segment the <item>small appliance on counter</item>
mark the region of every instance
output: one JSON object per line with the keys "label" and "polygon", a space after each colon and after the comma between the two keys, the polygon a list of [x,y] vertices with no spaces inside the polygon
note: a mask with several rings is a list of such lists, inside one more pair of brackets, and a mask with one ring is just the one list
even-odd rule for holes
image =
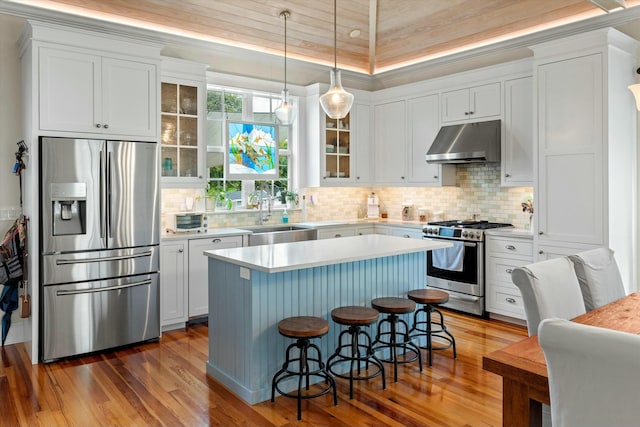
{"label": "small appliance on counter", "polygon": [[401,216],[403,221],[408,221],[412,219],[413,215],[413,204],[406,202],[402,204],[402,209]]}
{"label": "small appliance on counter", "polygon": [[372,192],[370,196],[368,197],[367,202],[367,218],[379,218],[380,214],[380,210],[379,201],[378,197]]}
{"label": "small appliance on counter", "polygon": [[194,232],[203,233],[207,231],[208,227],[208,218],[205,212],[176,212],[172,213],[166,214],[167,231],[175,233],[188,232]]}

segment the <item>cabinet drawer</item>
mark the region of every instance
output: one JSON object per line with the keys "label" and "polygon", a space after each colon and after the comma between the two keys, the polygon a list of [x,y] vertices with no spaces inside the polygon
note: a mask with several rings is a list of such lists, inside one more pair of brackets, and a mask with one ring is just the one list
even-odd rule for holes
{"label": "cabinet drawer", "polygon": [[524,308],[523,298],[516,287],[515,292],[511,287],[493,286],[489,292],[488,296],[488,311],[522,319],[526,319]]}
{"label": "cabinet drawer", "polygon": [[487,282],[499,282],[503,284],[507,284],[512,285],[511,273],[515,268],[520,267],[529,263],[528,261],[523,261],[504,258],[490,257],[487,260]]}
{"label": "cabinet drawer", "polygon": [[533,253],[533,244],[532,240],[508,239],[494,238],[492,237],[487,240],[487,253],[509,254],[511,255],[532,257]]}

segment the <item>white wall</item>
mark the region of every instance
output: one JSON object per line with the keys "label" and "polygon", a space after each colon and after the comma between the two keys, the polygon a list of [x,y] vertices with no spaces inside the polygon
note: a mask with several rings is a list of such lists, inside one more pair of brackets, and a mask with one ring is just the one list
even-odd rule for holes
{"label": "white wall", "polygon": [[[21,94],[21,72],[19,56],[19,50],[17,42],[24,24],[23,19],[0,14],[0,237],[2,237],[20,213],[19,178],[12,172],[15,161],[15,153],[18,148],[17,142],[22,139],[22,120],[21,113],[22,109]],[[6,344],[25,341],[25,322],[20,319],[17,311],[13,311],[12,324]]]}

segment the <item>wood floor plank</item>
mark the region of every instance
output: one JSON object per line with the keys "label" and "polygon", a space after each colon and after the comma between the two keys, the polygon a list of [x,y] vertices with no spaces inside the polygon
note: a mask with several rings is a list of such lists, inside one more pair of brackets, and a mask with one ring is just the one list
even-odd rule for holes
{"label": "wood floor plank", "polygon": [[47,364],[31,365],[23,343],[2,347],[0,369],[0,426],[263,426],[267,427],[308,426],[477,426],[499,426],[502,420],[502,383],[500,377],[482,370],[482,355],[527,337],[526,328],[498,321],[475,318],[444,310],[446,327],[456,337],[458,356],[454,361],[451,349],[434,352],[433,365],[420,372],[415,363],[400,366],[398,383],[393,383],[391,367],[387,365],[387,390],[382,390],[380,378],[354,383],[354,399],[349,400],[348,381],[337,378],[338,405],[334,407],[331,395],[303,401],[303,421],[297,421],[296,400],[278,396],[274,403],[267,401],[252,406],[245,403],[218,382],[207,376],[205,367],[208,351],[208,329],[206,323],[196,323],[186,328],[165,332],[159,341]]}

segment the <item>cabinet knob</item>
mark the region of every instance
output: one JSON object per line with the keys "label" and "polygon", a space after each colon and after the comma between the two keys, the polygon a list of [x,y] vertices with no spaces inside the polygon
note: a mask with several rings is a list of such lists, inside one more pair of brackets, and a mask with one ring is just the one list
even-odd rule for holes
{"label": "cabinet knob", "polygon": [[544,234],[543,231],[539,231],[539,235],[543,235]]}
{"label": "cabinet knob", "polygon": [[401,180],[404,180],[406,178],[403,176],[401,176]]}
{"label": "cabinet knob", "polygon": [[540,254],[544,254],[544,251],[543,250],[539,250],[538,253]]}
{"label": "cabinet knob", "polygon": [[507,178],[511,176],[511,174],[507,173],[506,172],[505,177],[507,177]]}
{"label": "cabinet knob", "polygon": [[178,249],[178,253],[183,253],[184,250],[182,249]]}
{"label": "cabinet knob", "polygon": [[509,297],[504,299],[509,303],[513,303],[512,304],[516,302],[517,301],[513,298]]}
{"label": "cabinet knob", "polygon": [[405,238],[410,238],[410,235],[406,234],[402,236]]}
{"label": "cabinet knob", "polygon": [[432,177],[435,179],[438,179],[438,176],[437,175]]}
{"label": "cabinet knob", "polygon": [[360,178],[361,177],[357,176],[356,179],[359,180]]}
{"label": "cabinet knob", "polygon": [[468,115],[470,114],[470,112],[466,112],[463,114]]}
{"label": "cabinet knob", "polygon": [[212,243],[219,243],[223,241],[219,238],[216,238],[212,240]]}
{"label": "cabinet knob", "polygon": [[469,115],[473,115],[474,113],[475,112],[471,111],[470,110]]}
{"label": "cabinet knob", "polygon": [[512,245],[507,245],[504,247],[508,250],[509,250],[513,251],[516,250],[516,247]]}
{"label": "cabinet knob", "polygon": [[97,128],[101,128],[101,123],[100,125],[99,123],[94,126]]}
{"label": "cabinet knob", "polygon": [[513,271],[513,269],[507,269],[505,270],[507,274],[511,274]]}
{"label": "cabinet knob", "polygon": [[104,126],[102,126],[106,129],[110,127],[109,126],[108,124],[104,124]]}
{"label": "cabinet knob", "polygon": [[342,237],[342,235],[340,234],[335,234],[334,237],[337,238]]}

